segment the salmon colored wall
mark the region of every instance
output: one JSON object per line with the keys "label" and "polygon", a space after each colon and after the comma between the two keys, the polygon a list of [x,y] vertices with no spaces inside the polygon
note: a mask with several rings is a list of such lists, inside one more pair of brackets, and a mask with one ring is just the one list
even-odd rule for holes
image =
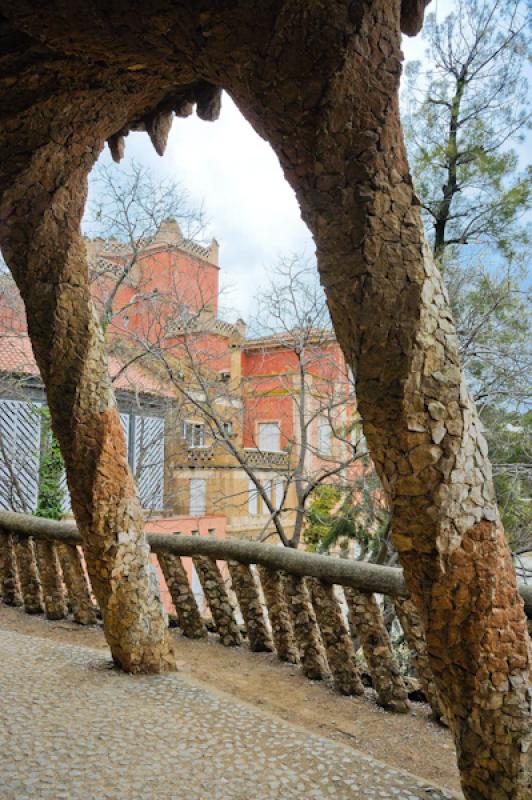
{"label": "salmon colored wall", "polygon": [[[200,517],[180,516],[170,518],[152,519],[145,522],[145,533],[151,533],[166,534],[170,535],[178,531],[181,535],[191,535],[193,531],[198,531],[201,537],[209,535],[209,530],[214,530],[216,538],[225,538],[226,515],[209,515]],[[161,600],[166,611],[171,614],[175,614],[175,609],[163,575],[155,555],[150,555],[150,559],[156,568],[161,589]],[[190,583],[192,579],[192,558],[184,557],[182,561]]]}
{"label": "salmon colored wall", "polygon": [[[129,330],[145,338],[155,340],[160,332],[160,323],[170,316],[175,316],[177,307],[181,304],[196,312],[209,307],[214,316],[218,314],[219,267],[179,251],[164,250],[144,254],[133,268],[129,279],[120,286],[113,303],[115,311],[128,307],[125,311],[114,318],[112,327],[118,331]],[[93,286],[93,294],[100,305],[112,288],[114,282],[103,276]],[[136,296],[151,296],[155,290],[160,297],[160,303],[152,300],[146,304],[141,301],[130,306]],[[118,263],[120,259],[107,258]],[[125,314],[128,318],[127,326],[125,322]]]}

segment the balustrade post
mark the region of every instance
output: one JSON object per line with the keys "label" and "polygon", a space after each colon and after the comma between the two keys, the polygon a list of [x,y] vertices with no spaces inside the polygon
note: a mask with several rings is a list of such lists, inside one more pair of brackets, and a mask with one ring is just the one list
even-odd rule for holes
{"label": "balustrade post", "polygon": [[294,664],[299,663],[299,654],[295,641],[293,628],[284,590],[281,572],[258,564],[257,569],[264,596],[272,633],[272,637],[275,649],[280,660]]}
{"label": "balustrade post", "polygon": [[180,558],[166,553],[158,553],[157,557],[175,608],[179,627],[187,638],[197,639],[207,637],[207,631],[200,613],[185,570]]}
{"label": "balustrade post", "polygon": [[243,616],[248,638],[250,650],[254,652],[272,652],[273,644],[265,622],[263,610],[254,576],[249,566],[235,561],[227,561],[233,587]]}
{"label": "balustrade post", "polygon": [[14,536],[9,533],[0,532],[0,559],[2,563],[2,599],[5,604],[11,606],[19,606],[23,604],[18,574],[16,555],[15,551]]}
{"label": "balustrade post", "polygon": [[56,547],[54,542],[42,539],[35,542],[37,560],[42,589],[45,612],[46,618],[53,620],[64,619],[68,613],[62,578]]}
{"label": "balustrade post", "polygon": [[299,649],[302,668],[305,675],[311,680],[322,680],[328,673],[325,654],[314,610],[306,583],[306,578],[286,573],[284,577],[284,583],[288,607],[291,615],[293,628],[296,642]]}
{"label": "balustrade post", "polygon": [[306,582],[311,594],[313,604],[330,668],[337,691],[345,695],[363,695],[364,687],[357,669],[355,652],[351,637],[346,627],[339,604],[336,598],[333,585],[315,578],[307,578]]}
{"label": "balustrade post", "polygon": [[241,634],[234,614],[234,610],[226,590],[223,578],[214,559],[204,556],[194,556],[193,561],[216,627],[222,643],[226,646],[236,646],[241,644]]}
{"label": "balustrade post", "polygon": [[15,542],[15,550],[18,569],[20,586],[25,612],[29,614],[36,614],[43,613],[43,599],[40,578],[37,565],[34,542],[32,538],[17,536]]}
{"label": "balustrade post", "polygon": [[349,623],[353,634],[359,638],[377,696],[379,704],[395,712],[404,713],[409,711],[408,693],[393,652],[391,641],[378,604],[373,594],[359,591],[349,587],[343,587],[347,603]]}
{"label": "balustrade post", "polygon": [[91,592],[78,549],[74,544],[57,543],[57,551],[70,604],[75,621],[82,625],[90,625],[95,624],[97,619],[96,612],[91,596]]}
{"label": "balustrade post", "polygon": [[430,666],[427,651],[427,646],[422,624],[413,601],[409,597],[397,596],[394,600],[394,605],[397,616],[404,633],[405,639],[413,654],[415,668],[423,691],[432,711],[432,716],[435,721],[443,720],[443,714],[438,693]]}

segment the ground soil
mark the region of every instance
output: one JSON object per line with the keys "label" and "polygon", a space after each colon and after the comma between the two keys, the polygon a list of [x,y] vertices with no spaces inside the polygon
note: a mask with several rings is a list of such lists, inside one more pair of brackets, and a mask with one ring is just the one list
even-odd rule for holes
{"label": "ground soil", "polygon": [[[432,783],[451,790],[461,796],[453,744],[450,732],[429,719],[429,707],[415,702],[411,714],[393,714],[380,709],[370,697],[345,698],[338,695],[326,684],[306,680],[298,667],[282,663],[272,654],[251,654],[247,647],[225,648],[211,634],[208,641],[187,640],[174,630],[178,667],[186,676],[206,685],[316,734],[337,741],[384,761],[391,766],[406,770]],[[22,610],[0,606],[0,627],[24,634],[108,650],[100,626],[82,627],[66,620],[54,622],[26,615]]]}

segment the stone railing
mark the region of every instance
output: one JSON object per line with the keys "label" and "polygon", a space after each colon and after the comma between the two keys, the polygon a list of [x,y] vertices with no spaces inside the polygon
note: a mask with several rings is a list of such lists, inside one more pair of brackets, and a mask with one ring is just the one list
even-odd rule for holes
{"label": "stone railing", "polygon": [[249,466],[262,467],[275,467],[288,468],[288,454],[283,451],[267,451],[256,449],[247,448],[243,450],[246,462]]}
{"label": "stone railing", "polygon": [[[310,680],[330,679],[338,692],[345,695],[361,695],[370,684],[378,703],[389,710],[406,713],[410,708],[407,678],[403,678],[395,657],[388,630],[376,594],[385,596],[394,609],[413,657],[422,692],[436,719],[442,716],[429,664],[423,630],[412,601],[408,598],[400,569],[317,555],[254,542],[220,540],[209,537],[149,534],[147,540],[159,563],[176,611],[177,625],[187,638],[206,638],[207,628],[189,582],[181,557],[192,557],[212,618],[212,624],[223,646],[240,646],[245,638],[252,652],[275,652],[281,660],[299,665]],[[23,605],[28,614],[43,613],[51,620],[65,617],[70,606],[74,619],[81,624],[95,623],[97,614],[80,547],[81,539],[74,524],[41,519],[27,515],[0,512],[0,571],[2,600],[9,605]],[[528,616],[532,618],[532,587],[520,586]],[[354,644],[362,650],[368,668],[362,673]],[[243,627],[237,622],[237,604],[243,620]]]}

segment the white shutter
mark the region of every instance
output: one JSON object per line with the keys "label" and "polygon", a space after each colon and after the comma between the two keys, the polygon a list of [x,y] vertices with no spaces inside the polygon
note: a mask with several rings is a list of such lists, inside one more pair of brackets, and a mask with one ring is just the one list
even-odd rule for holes
{"label": "white shutter", "polygon": [[138,490],[142,505],[146,508],[153,509],[162,509],[164,502],[163,496],[164,484],[164,419],[160,417],[155,417],[135,415],[134,420],[134,442],[133,469]]}
{"label": "white shutter", "polygon": [[259,449],[263,451],[273,451],[278,452],[280,449],[280,431],[278,422],[272,423],[259,423]]}
{"label": "white shutter", "polygon": [[22,512],[34,511],[37,505],[39,477],[40,443],[40,417],[34,404],[26,402],[2,399],[0,403],[0,509]]}
{"label": "white shutter", "polygon": [[120,412],[120,419],[122,426],[124,434],[126,445],[126,453],[129,453],[129,441],[130,419],[130,414]]}
{"label": "white shutter", "polygon": [[282,504],[284,492],[285,481],[279,478],[275,480],[275,507],[280,508]]}
{"label": "white shutter", "polygon": [[331,454],[331,442],[332,430],[329,421],[321,421],[319,425],[319,436],[318,449],[320,453],[327,455]]}
{"label": "white shutter", "polygon": [[201,516],[205,514],[206,504],[206,480],[201,478],[192,478],[189,483],[190,496],[189,499],[189,516]]}
{"label": "white shutter", "polygon": [[251,515],[256,515],[258,512],[258,492],[255,484],[250,478],[248,485],[248,513]]}

